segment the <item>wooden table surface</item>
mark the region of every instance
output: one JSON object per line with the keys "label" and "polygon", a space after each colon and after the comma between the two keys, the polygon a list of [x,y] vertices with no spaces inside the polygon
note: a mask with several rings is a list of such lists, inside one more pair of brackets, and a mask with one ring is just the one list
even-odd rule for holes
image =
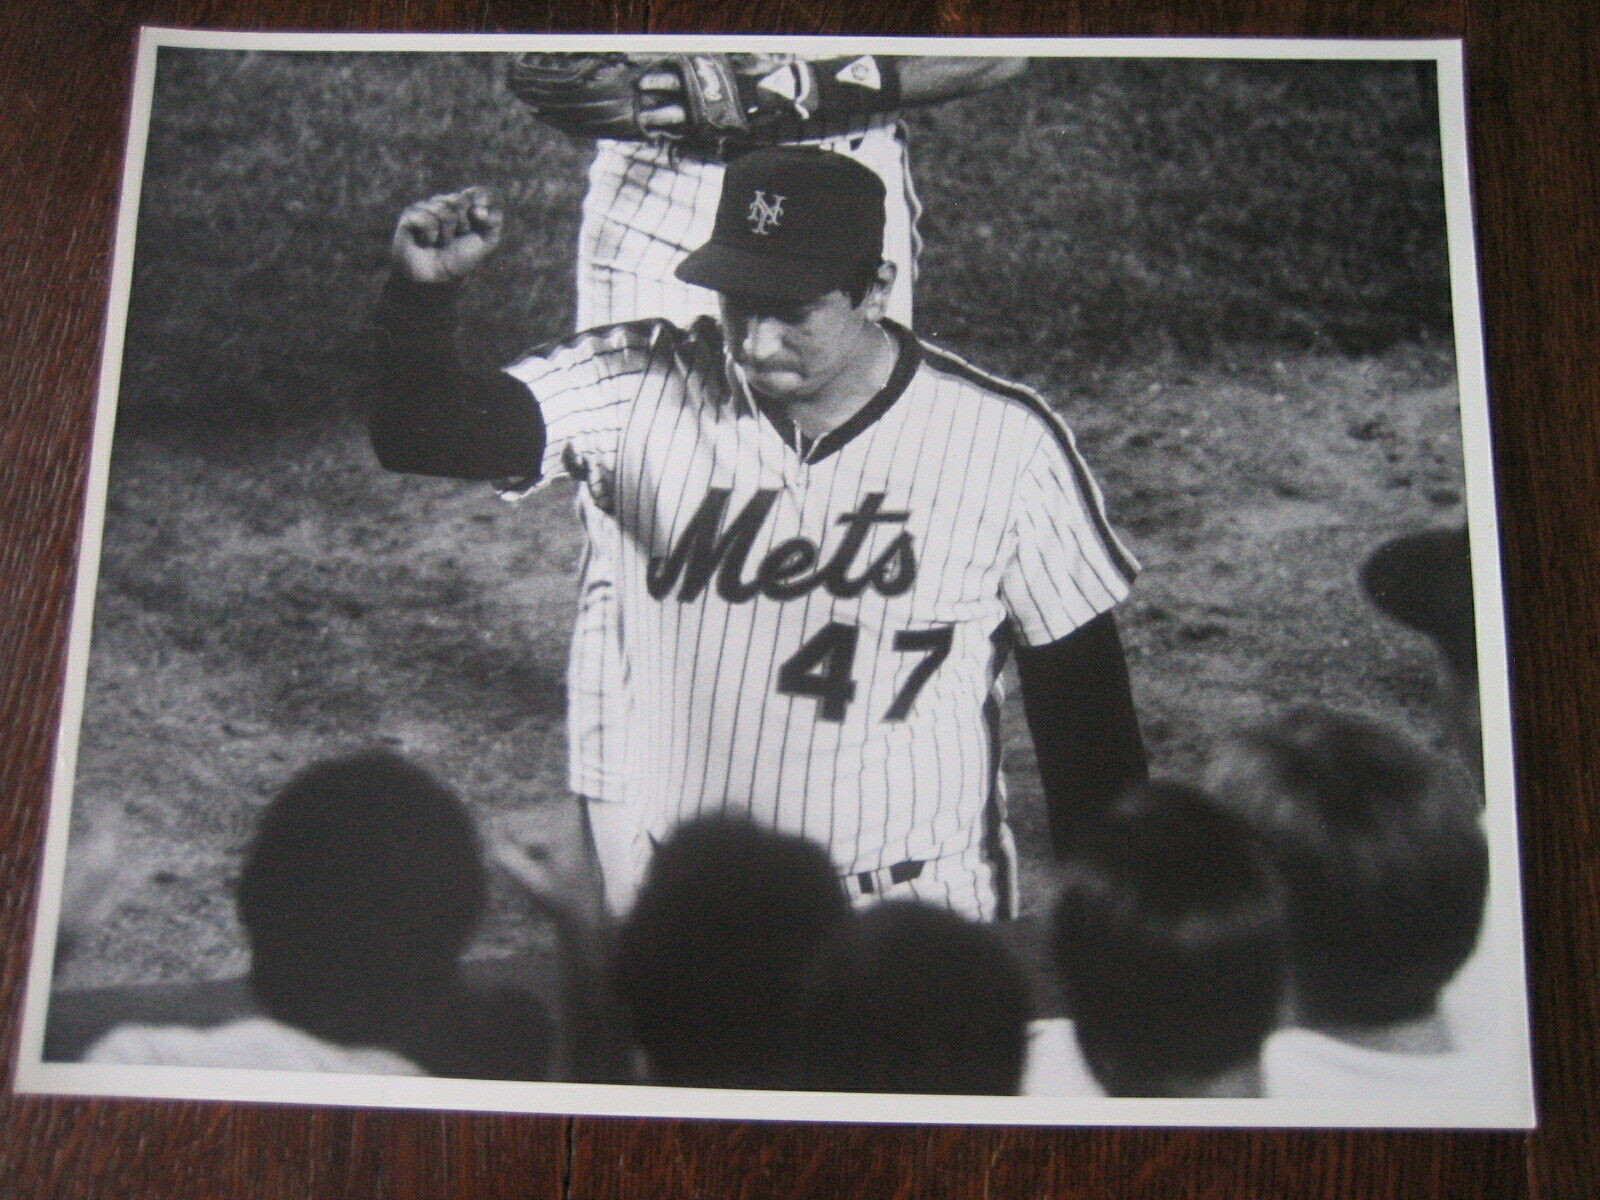
{"label": "wooden table surface", "polygon": [[744,0],[586,0],[520,5],[501,0],[105,0],[13,0],[0,11],[0,265],[9,284],[0,311],[0,907],[0,1066],[10,1078],[52,749],[62,696],[67,620],[105,305],[135,31],[142,24],[238,29],[905,33],[932,34],[1403,36],[1465,38],[1473,168],[1507,582],[1541,1128],[1532,1133],[1257,1132],[829,1126],[353,1111],[217,1104],[0,1097],[0,1196],[71,1198],[517,1197],[842,1196],[1217,1198],[1531,1197],[1572,1200],[1597,1194],[1596,1035],[1600,866],[1595,827],[1599,723],[1585,717],[1590,689],[1600,684],[1600,403],[1600,239],[1594,118],[1600,107],[1593,6],[1558,0],[1235,0],[1034,4],[1024,0]]}

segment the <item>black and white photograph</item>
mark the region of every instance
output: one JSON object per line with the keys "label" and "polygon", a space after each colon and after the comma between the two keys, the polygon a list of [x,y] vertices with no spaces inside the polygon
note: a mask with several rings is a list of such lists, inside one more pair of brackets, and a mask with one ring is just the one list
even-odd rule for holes
{"label": "black and white photograph", "polygon": [[1505,638],[1458,42],[214,34],[146,29],[140,44],[46,853],[16,1084],[19,1091],[504,1111],[903,1122],[1529,1128],[1533,1123]]}

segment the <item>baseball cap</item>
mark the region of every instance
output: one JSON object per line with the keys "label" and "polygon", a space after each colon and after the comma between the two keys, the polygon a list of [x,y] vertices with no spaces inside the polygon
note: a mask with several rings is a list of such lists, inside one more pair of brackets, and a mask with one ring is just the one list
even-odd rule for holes
{"label": "baseball cap", "polygon": [[882,258],[885,212],[883,183],[871,169],[846,156],[814,147],[780,147],[758,150],[735,160],[727,166],[710,241],[691,253],[675,270],[680,280],[722,292],[783,303],[807,300],[844,285],[865,262]]}

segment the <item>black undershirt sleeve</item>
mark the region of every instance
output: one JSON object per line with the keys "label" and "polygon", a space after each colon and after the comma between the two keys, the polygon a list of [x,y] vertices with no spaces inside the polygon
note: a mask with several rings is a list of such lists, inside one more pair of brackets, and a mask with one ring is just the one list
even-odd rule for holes
{"label": "black undershirt sleeve", "polygon": [[380,463],[388,470],[472,480],[518,479],[529,482],[537,476],[545,442],[545,430],[537,404],[527,386],[504,372],[476,373],[462,369],[455,346],[457,284],[418,284],[393,275],[386,284],[375,316],[377,330],[366,369],[369,436]]}
{"label": "black undershirt sleeve", "polygon": [[1062,639],[1047,645],[1017,648],[1017,661],[1023,704],[1035,747],[1046,800],[1052,844],[1058,858],[1068,853],[1081,835],[1125,790],[1148,779],[1148,766],[1132,697],[1124,650],[1113,614],[1104,613]]}

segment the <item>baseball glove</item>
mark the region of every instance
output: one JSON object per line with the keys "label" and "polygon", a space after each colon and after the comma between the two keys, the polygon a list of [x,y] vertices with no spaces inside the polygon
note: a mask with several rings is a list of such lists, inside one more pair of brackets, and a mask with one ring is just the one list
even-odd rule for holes
{"label": "baseball glove", "polygon": [[[770,92],[760,92],[754,77],[739,74],[726,54],[674,54],[650,57],[613,53],[531,53],[516,54],[508,70],[509,89],[547,123],[574,136],[638,140],[679,140],[693,144],[714,144],[745,139],[795,110]],[[653,129],[644,125],[640,81],[650,74],[670,71],[681,82],[682,125]]]}

